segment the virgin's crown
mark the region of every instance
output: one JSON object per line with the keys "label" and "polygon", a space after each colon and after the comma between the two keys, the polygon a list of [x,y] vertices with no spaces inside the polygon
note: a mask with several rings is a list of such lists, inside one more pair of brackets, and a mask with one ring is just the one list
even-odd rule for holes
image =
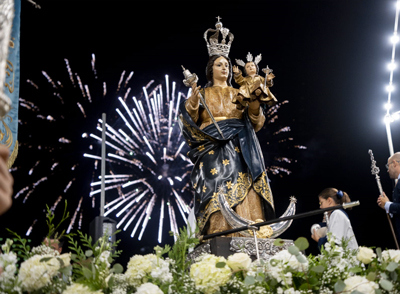
{"label": "virgin's crown", "polygon": [[[229,29],[223,27],[222,23],[220,21],[221,18],[218,16],[217,18],[218,20],[216,24],[216,29],[207,29],[204,34],[204,38],[207,44],[208,52],[209,56],[218,55],[222,55],[228,57],[230,50],[231,44],[234,38],[233,34],[229,32]],[[207,36],[208,32],[214,32],[214,34],[210,36],[209,40],[208,41]],[[219,42],[219,35],[221,32],[222,39],[220,43]],[[229,39],[228,43],[226,43],[227,36]]]}

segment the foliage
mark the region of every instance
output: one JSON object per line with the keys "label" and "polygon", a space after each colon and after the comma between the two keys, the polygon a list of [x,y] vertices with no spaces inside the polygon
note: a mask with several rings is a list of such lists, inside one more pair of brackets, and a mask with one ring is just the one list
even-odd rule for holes
{"label": "foliage", "polygon": [[[134,293],[140,294],[151,293],[226,294],[231,293],[246,294],[265,293],[293,294],[310,293],[346,293],[350,294],[365,293],[377,294],[384,293],[399,293],[400,285],[400,250],[386,250],[366,248],[361,246],[355,250],[349,249],[346,240],[338,244],[329,236],[328,241],[321,249],[321,254],[305,256],[304,252],[309,246],[307,239],[298,238],[291,247],[284,249],[282,240],[277,239],[274,243],[280,250],[268,260],[252,261],[249,256],[243,253],[235,253],[226,259],[209,254],[203,254],[195,260],[188,260],[188,251],[200,242],[188,234],[186,229],[182,227],[174,246],[154,247],[154,254],[132,256],[125,271],[120,264],[113,264],[114,260],[121,252],[116,250],[119,241],[111,244],[105,236],[94,242],[92,238],[80,232],[74,235],[66,235],[71,253],[59,255],[46,251],[39,257],[26,245],[27,241],[14,234],[19,245],[13,247],[13,241],[8,239],[2,247],[0,258],[0,267],[4,270],[0,275],[0,293],[52,293],[56,294],[83,293],[98,293],[111,294]],[[15,251],[27,257],[18,271]]]}

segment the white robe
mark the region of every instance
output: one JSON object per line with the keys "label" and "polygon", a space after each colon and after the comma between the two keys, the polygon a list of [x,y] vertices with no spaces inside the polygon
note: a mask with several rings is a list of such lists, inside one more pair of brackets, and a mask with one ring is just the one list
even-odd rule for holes
{"label": "white robe", "polygon": [[336,240],[334,241],[338,244],[340,244],[342,239],[344,238],[349,240],[348,244],[348,248],[353,249],[358,249],[358,244],[349,219],[341,209],[337,209],[332,212],[329,218],[329,222],[328,231],[332,233]]}

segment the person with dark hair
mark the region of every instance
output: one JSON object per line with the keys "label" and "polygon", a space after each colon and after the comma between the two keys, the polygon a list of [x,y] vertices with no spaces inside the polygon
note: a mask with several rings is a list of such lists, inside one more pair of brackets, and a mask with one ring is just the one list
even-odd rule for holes
{"label": "person with dark hair", "polygon": [[236,59],[237,64],[243,67],[244,75],[243,77],[241,70],[236,66],[233,67],[234,78],[236,83],[240,86],[239,92],[237,96],[233,99],[233,103],[235,103],[238,109],[242,109],[246,107],[249,101],[258,100],[262,103],[271,106],[275,105],[277,103],[277,99],[268,88],[273,86],[273,81],[274,75],[270,69],[262,69],[266,71],[266,79],[258,74],[259,69],[258,64],[261,60],[261,53],[253,60],[252,54],[248,53],[246,64],[244,61]]}
{"label": "person with dark hair", "polygon": [[385,193],[379,196],[377,202],[379,206],[383,209],[385,209],[387,213],[389,213],[392,218],[393,219],[396,231],[396,239],[400,245],[400,185],[399,181],[400,177],[400,152],[396,152],[393,156],[389,157],[386,166],[390,179],[397,180],[396,186],[393,191],[393,201],[389,200]]}
{"label": "person with dark hair", "polygon": [[[326,224],[327,228],[327,232],[331,232],[336,244],[340,245],[343,239],[348,242],[348,248],[353,249],[358,249],[358,244],[352,228],[351,223],[347,214],[343,209],[336,209],[336,210],[328,212],[328,219],[325,219]],[[333,188],[326,188],[318,195],[320,207],[321,209],[324,208],[336,206],[340,204],[351,202],[350,198],[347,193],[337,189]],[[319,248],[327,242],[327,236],[322,237],[317,234],[316,230],[314,230],[312,236],[313,239],[317,242]]]}
{"label": "person with dark hair", "polygon": [[[180,105],[180,118],[179,123],[184,137],[191,150],[188,155],[194,165],[191,175],[191,182],[195,192],[195,199],[193,212],[201,234],[209,234],[224,231],[231,228],[219,209],[218,191],[222,191],[230,206],[239,216],[252,221],[263,220],[275,218],[273,198],[266,172],[262,152],[255,132],[261,129],[265,121],[265,116],[258,100],[250,102],[247,108],[238,110],[232,101],[238,93],[238,89],[231,87],[232,69],[231,61],[228,56],[230,45],[223,40],[220,44],[216,39],[220,31],[225,36],[229,35],[227,29],[222,27],[222,23],[216,22],[217,32],[211,38],[208,47],[210,56],[206,68],[206,75],[208,82],[203,89],[195,83],[191,83],[192,91],[191,96]],[[221,136],[204,105],[200,101],[200,94],[204,98],[207,106],[223,135]]]}
{"label": "person with dark hair", "polygon": [[53,235],[49,237],[47,236],[46,236],[43,241],[43,244],[52,248],[57,251],[61,254],[63,245],[64,243],[64,236],[58,237],[57,235],[57,237]]}

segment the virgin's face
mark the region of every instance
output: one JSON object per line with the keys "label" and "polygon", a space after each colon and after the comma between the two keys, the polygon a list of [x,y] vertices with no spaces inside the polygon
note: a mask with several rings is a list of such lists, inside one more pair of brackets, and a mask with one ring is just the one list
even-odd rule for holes
{"label": "virgin's face", "polygon": [[256,74],[256,64],[255,66],[254,62],[250,62],[246,64],[245,67],[247,75],[252,76]]}
{"label": "virgin's face", "polygon": [[227,60],[222,56],[221,56],[214,61],[213,68],[213,79],[215,80],[226,81],[229,75],[229,64]]}

